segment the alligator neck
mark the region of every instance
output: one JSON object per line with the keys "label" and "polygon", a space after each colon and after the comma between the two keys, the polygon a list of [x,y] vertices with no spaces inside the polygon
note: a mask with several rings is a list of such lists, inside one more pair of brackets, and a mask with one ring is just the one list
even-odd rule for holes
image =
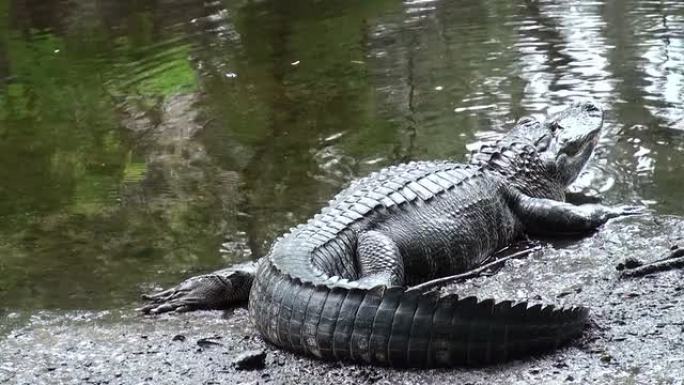
{"label": "alligator neck", "polygon": [[565,187],[559,180],[557,176],[557,170],[553,162],[548,161],[539,154],[533,144],[525,139],[515,138],[505,138],[493,144],[484,145],[477,154],[473,155],[470,163],[480,167],[488,172],[503,178],[507,185],[513,186],[524,194],[532,197],[552,199],[561,201],[565,199]]}

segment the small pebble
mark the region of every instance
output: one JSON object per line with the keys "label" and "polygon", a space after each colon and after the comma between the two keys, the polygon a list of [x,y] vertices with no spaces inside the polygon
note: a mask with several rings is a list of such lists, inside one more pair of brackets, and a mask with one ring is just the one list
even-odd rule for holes
{"label": "small pebble", "polygon": [[233,364],[237,370],[253,370],[262,369],[265,367],[266,351],[262,349],[258,350],[252,350],[244,352],[239,355],[233,360]]}
{"label": "small pebble", "polygon": [[617,265],[616,266],[616,270],[621,271],[627,269],[633,269],[643,265],[643,262],[635,258],[627,258],[622,262]]}

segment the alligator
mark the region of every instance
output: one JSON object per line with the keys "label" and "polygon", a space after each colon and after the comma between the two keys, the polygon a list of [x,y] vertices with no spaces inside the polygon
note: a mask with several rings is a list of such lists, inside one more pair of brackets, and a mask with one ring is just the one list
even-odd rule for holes
{"label": "alligator", "polygon": [[603,109],[593,102],[580,102],[542,120],[530,117],[521,118],[504,137],[483,145],[466,164],[444,161],[416,161],[389,167],[352,182],[309,221],[294,228],[275,241],[267,255],[256,261],[188,279],[174,288],[143,297],[150,302],[140,309],[147,313],[225,308],[247,299],[250,318],[266,341],[291,351],[323,359],[399,367],[445,367],[496,363],[554,349],[581,334],[587,322],[588,309],[580,306],[563,307],[464,297],[423,284],[461,274],[489,262],[492,255],[525,235],[583,233],[593,231],[613,217],[638,213],[641,209],[631,206],[607,206],[595,203],[577,205],[565,201],[565,192],[586,164],[597,143],[603,123]]}

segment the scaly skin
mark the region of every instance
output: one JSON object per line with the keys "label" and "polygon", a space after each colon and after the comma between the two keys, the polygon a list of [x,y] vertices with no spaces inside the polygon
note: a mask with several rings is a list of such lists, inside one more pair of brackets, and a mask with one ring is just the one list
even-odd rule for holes
{"label": "scaly skin", "polygon": [[[488,364],[551,349],[581,333],[588,313],[586,308],[528,307],[526,303],[516,304],[439,294],[435,291],[410,290],[411,286],[478,267],[497,251],[525,233],[575,233],[593,230],[612,217],[639,212],[631,208],[611,208],[595,204],[576,206],[563,202],[565,188],[573,181],[590,156],[602,126],[602,110],[591,103],[577,104],[541,123],[531,118],[522,119],[502,140],[483,146],[467,165],[445,161],[413,162],[384,169],[352,183],[308,222],[293,229],[274,243],[269,254],[260,260],[255,274],[243,269],[231,270],[232,277],[242,277],[242,288],[246,277],[253,277],[249,299],[250,318],[267,341],[293,351],[321,358],[402,367],[425,367]],[[152,302],[141,310],[155,312],[227,306],[227,296],[235,300],[235,284],[227,273],[217,272],[215,278],[196,279],[150,298]]]}

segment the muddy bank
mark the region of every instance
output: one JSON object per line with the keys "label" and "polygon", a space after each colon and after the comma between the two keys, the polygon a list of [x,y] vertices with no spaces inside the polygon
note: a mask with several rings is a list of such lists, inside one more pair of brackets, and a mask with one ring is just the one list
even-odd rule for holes
{"label": "muddy bank", "polygon": [[[629,256],[646,261],[655,259],[673,245],[684,245],[684,220],[679,218],[642,216],[612,221],[590,238],[550,242],[543,252],[522,260],[511,261],[494,276],[472,280],[451,290],[504,299],[528,300],[535,303],[585,304],[591,307],[591,324],[582,338],[562,350],[540,357],[479,369],[428,370],[400,370],[320,362],[290,354],[266,345],[250,326],[245,308],[229,312],[198,312],[191,314],[142,317],[129,308],[101,312],[37,313],[24,320],[21,313],[0,314],[0,322],[5,328],[0,344],[0,384],[139,384],[143,383],[206,384],[439,384],[588,384],[684,384],[684,270],[672,271],[633,280],[619,280],[615,266]],[[238,370],[233,362],[244,351],[266,349],[265,369]]]}

